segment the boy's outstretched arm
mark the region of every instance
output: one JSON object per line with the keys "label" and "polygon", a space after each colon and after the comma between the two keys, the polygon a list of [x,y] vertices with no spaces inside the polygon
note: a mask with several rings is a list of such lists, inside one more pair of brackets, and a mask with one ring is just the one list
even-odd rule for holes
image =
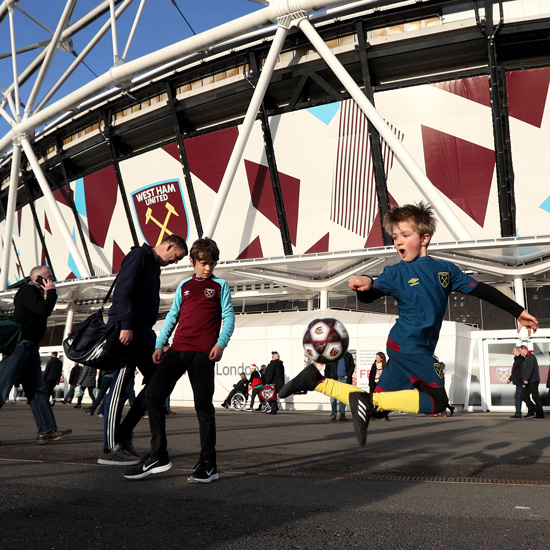
{"label": "boy's outstretched arm", "polygon": [[538,321],[535,317],[531,315],[525,310],[524,310],[517,319],[518,323],[518,334],[523,326],[527,327],[528,334],[530,337],[531,331],[536,332],[538,328]]}
{"label": "boy's outstretched arm", "polygon": [[514,316],[518,322],[518,334],[523,326],[527,328],[529,337],[531,335],[531,331],[535,332],[538,328],[538,320],[527,312],[521,305],[506,296],[501,292],[495,288],[482,282],[477,282],[477,284],[470,293],[470,295],[480,298],[498,307]]}
{"label": "boy's outstretched arm", "polygon": [[356,291],[362,292],[370,290],[372,286],[373,280],[370,276],[353,276],[349,279],[348,283],[351,290]]}

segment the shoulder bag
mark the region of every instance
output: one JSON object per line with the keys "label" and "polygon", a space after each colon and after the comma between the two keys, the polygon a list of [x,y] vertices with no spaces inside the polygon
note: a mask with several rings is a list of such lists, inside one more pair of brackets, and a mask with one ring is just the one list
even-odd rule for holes
{"label": "shoulder bag", "polygon": [[74,362],[85,364],[108,372],[112,372],[125,366],[128,356],[128,347],[123,345],[119,339],[121,328],[119,321],[108,326],[104,321],[103,316],[105,305],[111,295],[118,276],[113,282],[99,310],[91,315],[72,333],[63,341],[64,355]]}

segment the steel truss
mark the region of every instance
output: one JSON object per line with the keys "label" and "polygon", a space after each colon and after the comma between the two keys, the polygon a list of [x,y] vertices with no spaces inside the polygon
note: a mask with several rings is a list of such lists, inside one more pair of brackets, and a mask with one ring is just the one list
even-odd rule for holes
{"label": "steel truss", "polygon": [[[384,139],[413,181],[431,203],[457,240],[470,240],[470,235],[426,176],[392,132],[372,104],[372,91],[393,85],[382,70],[376,70],[388,55],[398,55],[403,64],[396,72],[403,71],[408,59],[422,49],[450,43],[448,38],[433,38],[426,44],[417,44],[402,51],[398,45],[368,51],[364,35],[368,26],[382,25],[381,15],[371,15],[346,23],[358,37],[359,51],[337,58],[325,42],[335,30],[323,32],[322,23],[329,15],[319,17],[319,30],[312,24],[310,12],[351,3],[340,0],[274,0],[264,9],[133,61],[126,60],[135,24],[122,55],[117,51],[116,19],[132,1],[103,1],[77,24],[68,25],[75,1],[68,0],[50,44],[31,66],[19,74],[16,61],[17,53],[12,39],[14,84],[3,94],[0,113],[12,126],[11,131],[0,139],[0,152],[12,148],[5,223],[10,227],[16,210],[20,168],[24,154],[82,276],[92,275],[90,262],[84,261],[65,224],[44,174],[44,169],[59,170],[59,159],[38,161],[34,133],[52,120],[111,86],[116,86],[118,98],[111,100],[111,113],[120,105],[127,105],[152,92],[141,88],[136,77],[169,62],[195,61],[207,53],[218,54],[225,41],[235,39],[245,33],[277,22],[277,29],[266,54],[257,57],[263,59],[263,67],[252,93],[248,83],[243,82],[218,93],[195,98],[181,106],[174,98],[176,76],[152,85],[168,95],[169,115],[161,114],[171,120],[171,141],[175,132],[188,187],[192,184],[184,156],[183,140],[201,131],[205,121],[194,123],[193,113],[205,113],[205,103],[231,97],[238,103],[237,111],[244,111],[243,106],[248,105],[236,143],[211,214],[204,227],[203,234],[213,236],[250,132],[258,116],[264,121],[264,135],[268,129],[265,120],[267,116],[312,104],[352,98],[368,118],[374,142]],[[50,91],[38,101],[43,78],[57,49],[68,41],[77,28],[107,12],[111,15],[109,21],[101,30],[103,34],[111,27],[113,40],[113,65],[109,71],[72,93],[53,103]],[[285,103],[263,102],[269,85],[279,89],[289,73],[274,73],[277,61],[284,47],[313,46],[321,59],[306,67],[293,68],[292,77],[297,81]],[[60,166],[65,173],[60,185],[71,176],[70,169],[82,175],[108,164],[116,164],[122,157],[142,152],[143,148],[122,153],[112,142],[124,133],[145,123],[139,120],[119,130],[111,125],[110,114],[104,114],[102,136],[94,137],[96,145],[108,145],[101,160],[96,158],[93,166]],[[19,86],[35,72],[39,72],[24,111],[20,107]],[[360,4],[363,10],[390,5],[398,6],[403,17],[403,1],[365,1]],[[378,170],[377,184],[381,212],[388,208],[384,177]],[[0,289],[6,288],[10,246],[3,248]],[[457,51],[467,42],[484,42],[479,32],[476,38],[470,31],[454,39]],[[438,12],[442,6],[459,2],[418,2],[424,11]],[[5,13],[13,22],[14,0],[0,4],[0,22]],[[180,131],[182,117],[188,117],[192,129],[183,136]],[[279,203],[280,227],[285,228],[284,204]],[[457,75],[466,68],[455,61],[450,65]],[[390,10],[383,15],[390,23],[398,14]],[[90,125],[97,112],[79,118],[79,125],[88,118]],[[282,235],[286,255],[291,252],[286,235]],[[481,55],[474,47],[467,64]],[[47,144],[49,138],[46,132],[36,143]],[[266,46],[262,44],[255,49],[265,53]],[[70,67],[62,79],[68,78],[74,67]],[[364,91],[357,85],[356,80],[363,80]],[[270,168],[276,167],[274,155],[270,162]],[[225,124],[241,123],[238,118]],[[93,47],[97,36],[86,46]],[[415,6],[405,8],[413,14]],[[135,22],[139,20],[142,1]],[[269,148],[268,133],[265,148]],[[195,223],[202,224],[198,215]],[[503,29],[499,36],[507,36]]]}

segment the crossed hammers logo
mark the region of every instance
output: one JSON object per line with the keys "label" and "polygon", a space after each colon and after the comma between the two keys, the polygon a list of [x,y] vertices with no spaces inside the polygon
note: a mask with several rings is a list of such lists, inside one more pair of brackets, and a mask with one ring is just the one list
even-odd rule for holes
{"label": "crossed hammers logo", "polygon": [[166,216],[163,224],[156,219],[152,215],[152,211],[151,207],[148,207],[145,217],[145,223],[147,224],[150,220],[157,225],[161,230],[155,246],[158,246],[164,239],[164,234],[170,235],[174,234],[167,228],[169,220],[172,214],[179,217],[179,215],[173,206],[169,202],[165,202],[165,206],[167,210]]}

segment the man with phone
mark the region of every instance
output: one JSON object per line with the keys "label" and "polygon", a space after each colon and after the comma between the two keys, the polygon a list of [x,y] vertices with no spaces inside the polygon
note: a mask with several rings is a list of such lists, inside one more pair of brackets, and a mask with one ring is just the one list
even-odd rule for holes
{"label": "man with phone", "polygon": [[48,266],[36,266],[30,271],[30,281],[19,289],[14,298],[14,309],[13,321],[21,325],[22,336],[12,355],[5,358],[0,366],[0,407],[4,404],[15,381],[19,380],[22,385],[37,426],[39,445],[47,444],[64,438],[71,434],[73,430],[58,430],[49,401],[49,396],[43,379],[39,351],[39,344],[45,333],[47,325],[47,319],[51,314],[57,300],[57,294],[53,274]]}

